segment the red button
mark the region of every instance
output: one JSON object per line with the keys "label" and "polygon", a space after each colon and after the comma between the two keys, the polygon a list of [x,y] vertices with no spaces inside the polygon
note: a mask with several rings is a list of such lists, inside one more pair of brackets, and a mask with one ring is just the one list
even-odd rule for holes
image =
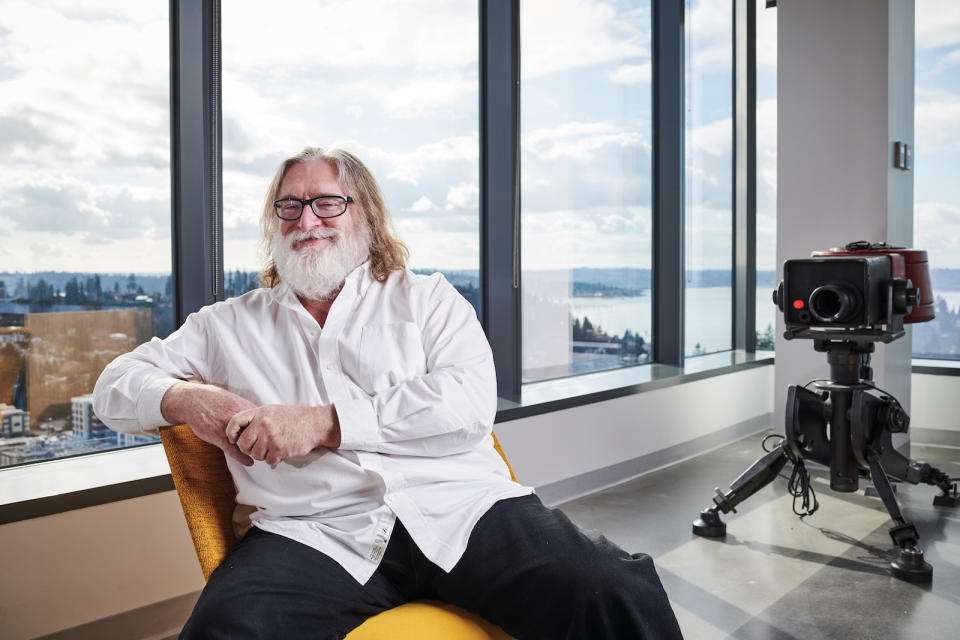
{"label": "red button", "polygon": [[797,299],[793,301],[793,307],[798,310],[803,309],[805,305],[804,301],[800,299]]}

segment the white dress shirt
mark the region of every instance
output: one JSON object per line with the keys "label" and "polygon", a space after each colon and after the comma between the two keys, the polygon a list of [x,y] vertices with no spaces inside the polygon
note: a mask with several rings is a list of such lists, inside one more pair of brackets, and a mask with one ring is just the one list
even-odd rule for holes
{"label": "white dress shirt", "polygon": [[159,409],[165,391],[180,380],[195,380],[219,386],[259,405],[273,404],[313,406],[335,404],[343,439],[337,449],[320,448],[272,467],[261,460],[248,468],[225,457],[238,490],[237,503],[257,508],[250,517],[254,525],[314,547],[337,561],[361,584],[377,569],[398,516],[426,558],[449,572],[463,554],[475,523],[498,500],[530,494],[532,489],[512,482],[506,465],[493,446],[491,431],[496,409],[496,383],[491,351],[471,305],[439,274],[425,276],[396,271],[383,284],[371,279],[367,262],[349,275],[321,328],[285,283],[208,306],[189,316],[183,326],[164,340],[156,338],[117,358],[102,373],[94,391],[94,411],[105,424],[118,431],[143,431],[167,424]]}

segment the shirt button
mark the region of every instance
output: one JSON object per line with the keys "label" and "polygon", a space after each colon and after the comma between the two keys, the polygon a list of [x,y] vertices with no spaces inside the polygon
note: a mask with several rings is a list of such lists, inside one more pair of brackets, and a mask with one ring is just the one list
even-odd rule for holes
{"label": "shirt button", "polygon": [[321,333],[322,332],[318,329],[315,329],[312,333],[312,335],[316,337],[320,335]]}
{"label": "shirt button", "polygon": [[336,365],[333,363],[328,363],[326,366],[327,369],[332,371],[336,369]]}

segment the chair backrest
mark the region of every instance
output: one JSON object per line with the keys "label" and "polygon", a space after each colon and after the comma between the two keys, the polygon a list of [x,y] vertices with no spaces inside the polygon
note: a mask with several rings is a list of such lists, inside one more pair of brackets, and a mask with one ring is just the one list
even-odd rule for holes
{"label": "chair backrest", "polygon": [[[236,490],[222,451],[218,448],[199,439],[186,424],[160,428],[160,435],[174,482],[201,567],[204,580],[208,580],[213,571],[219,566],[236,544],[233,526]],[[494,447],[504,459],[513,481],[517,479],[495,435],[493,435]]]}
{"label": "chair backrest", "polygon": [[205,582],[236,544],[232,523],[236,494],[236,490],[222,451],[215,446],[199,439],[186,424],[160,428],[160,435],[174,482],[194,545]]}

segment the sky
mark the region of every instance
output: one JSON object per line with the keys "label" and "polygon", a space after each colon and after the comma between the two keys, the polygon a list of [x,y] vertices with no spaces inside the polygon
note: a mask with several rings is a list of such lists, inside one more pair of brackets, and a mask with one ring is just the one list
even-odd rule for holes
{"label": "sky", "polygon": [[[400,234],[411,249],[413,267],[448,269],[478,268],[478,29],[475,3],[434,0],[270,3],[233,0],[223,3],[223,127],[225,268],[257,269],[259,264],[257,223],[267,182],[281,159],[307,145],[341,145],[359,154],[379,177]],[[0,228],[7,241],[0,243],[0,271],[37,270],[166,272],[170,269],[168,1],[76,2],[0,0]],[[650,265],[650,42],[648,1],[524,0],[522,7],[522,253],[524,270]],[[915,247],[929,249],[933,266],[960,268],[960,122],[960,2],[917,0],[917,48],[915,166]],[[729,2],[689,2],[687,138],[688,269],[729,266],[730,175]],[[775,10],[765,10],[758,2],[758,269],[773,268],[776,161]]]}

